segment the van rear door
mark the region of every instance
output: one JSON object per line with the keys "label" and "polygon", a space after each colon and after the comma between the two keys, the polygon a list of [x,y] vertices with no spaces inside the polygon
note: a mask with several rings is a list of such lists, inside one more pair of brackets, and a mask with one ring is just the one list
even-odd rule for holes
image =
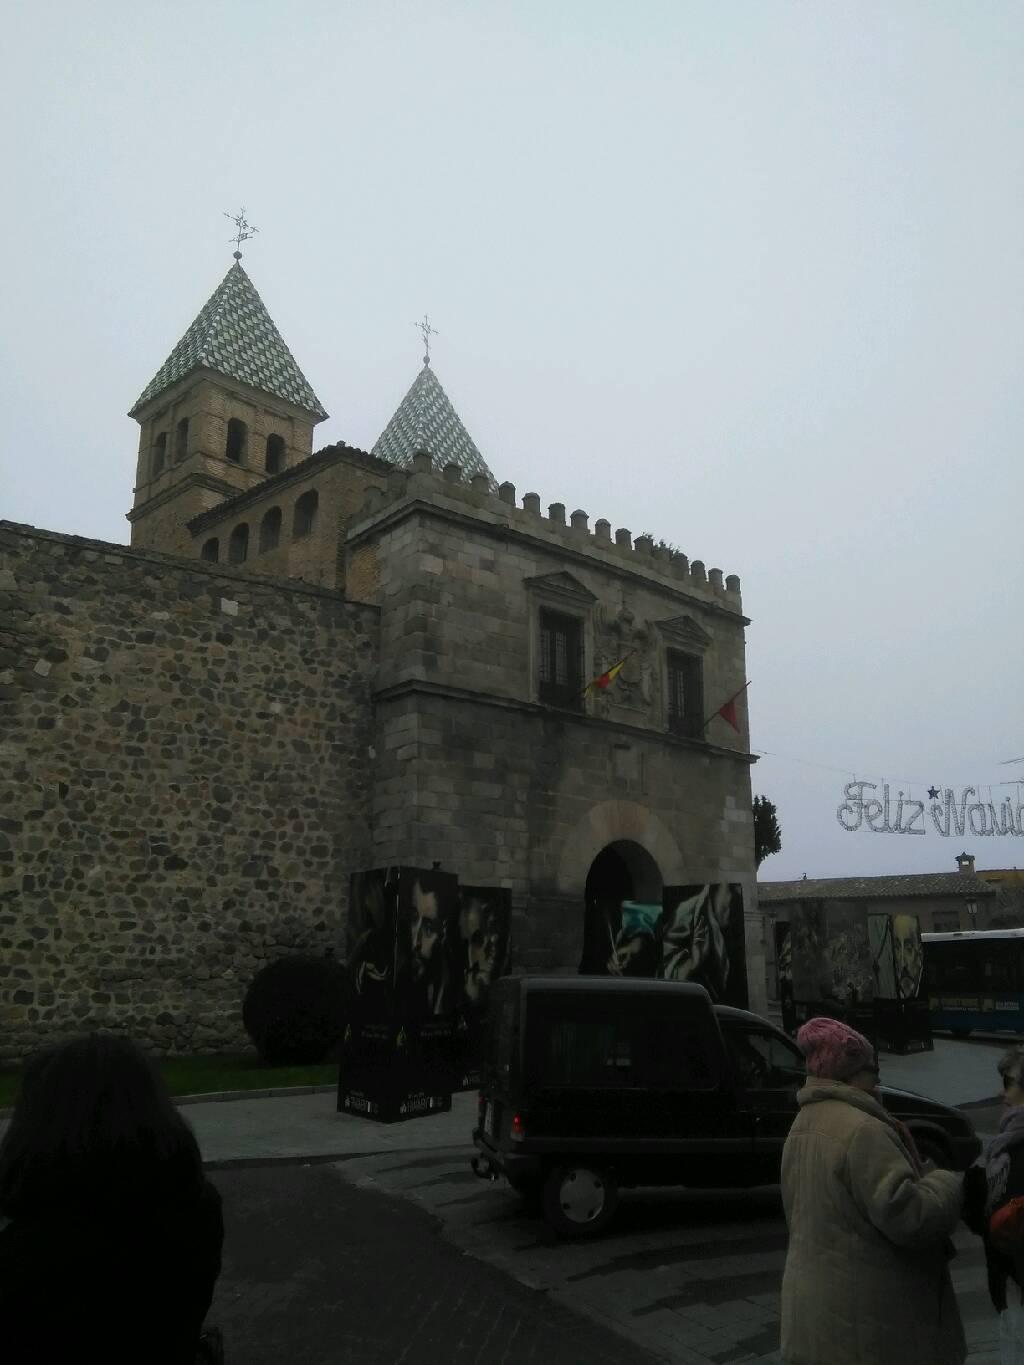
{"label": "van rear door", "polygon": [[522,985],[519,979],[505,978],[495,983],[490,996],[481,1070],[479,1132],[489,1144],[496,1147],[503,1134],[507,1136],[520,1075],[519,1050]]}

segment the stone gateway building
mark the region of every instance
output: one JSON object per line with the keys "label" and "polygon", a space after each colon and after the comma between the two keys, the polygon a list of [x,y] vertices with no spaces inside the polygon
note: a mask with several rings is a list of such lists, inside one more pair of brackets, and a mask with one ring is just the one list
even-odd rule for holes
{"label": "stone gateway building", "polygon": [[[735,704],[736,729],[716,712],[745,685],[744,628],[739,581],[623,529],[496,481],[427,361],[370,454],[340,444],[313,452],[314,427],[327,416],[237,261],[131,410],[141,428],[130,548],[0,522],[0,1060],[14,1060],[44,1040],[86,1028],[124,1029],[159,1051],[231,1049],[244,1043],[240,1004],[250,978],[266,961],[295,950],[344,954],[349,873],[378,865],[442,865],[468,883],[511,889],[515,969],[576,972],[583,957],[587,907],[604,897],[656,903],[664,887],[723,882],[741,889],[752,1007],[763,1006],[764,968],[754,870],[748,732],[743,694]],[[625,659],[610,686],[586,686]]]}

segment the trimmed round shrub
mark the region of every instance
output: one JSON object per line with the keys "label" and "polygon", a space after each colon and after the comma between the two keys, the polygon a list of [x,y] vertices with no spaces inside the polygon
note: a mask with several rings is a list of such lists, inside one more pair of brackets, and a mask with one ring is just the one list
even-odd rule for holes
{"label": "trimmed round shrub", "polygon": [[347,977],[343,965],[331,959],[307,955],[296,955],[276,960],[259,971],[248,988],[243,1005],[244,1025],[262,1060],[269,1065],[298,1065],[318,1063],[333,1057],[345,1027]]}

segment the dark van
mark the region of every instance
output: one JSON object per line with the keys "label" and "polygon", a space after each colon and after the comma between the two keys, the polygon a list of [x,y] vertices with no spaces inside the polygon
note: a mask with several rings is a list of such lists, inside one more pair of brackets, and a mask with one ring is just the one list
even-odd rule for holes
{"label": "dark van", "polygon": [[[804,1080],[804,1060],[792,1039],[764,1019],[746,1011],[714,1004],[701,986],[653,980],[594,977],[518,977],[499,980],[491,995],[473,1167],[482,1178],[504,1177],[528,1199],[539,1199],[549,1224],[564,1236],[597,1235],[613,1217],[621,1187],[676,1185],[710,1188],[739,1188],[778,1183],[783,1142],[797,1110],[796,1094]],[[959,1111],[911,1093],[880,1086],[886,1108],[908,1125],[923,1156],[951,1169],[966,1170],[982,1149],[969,1118]]]}

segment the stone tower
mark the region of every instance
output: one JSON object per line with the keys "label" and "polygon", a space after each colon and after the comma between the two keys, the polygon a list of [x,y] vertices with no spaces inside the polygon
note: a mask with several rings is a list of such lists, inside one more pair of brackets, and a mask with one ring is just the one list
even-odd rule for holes
{"label": "stone tower", "polygon": [[328,416],[282,338],[238,258],[130,411],[141,427],[134,504],[128,518],[132,525],[131,545],[178,554],[193,553],[187,521],[309,457],[314,427]]}

